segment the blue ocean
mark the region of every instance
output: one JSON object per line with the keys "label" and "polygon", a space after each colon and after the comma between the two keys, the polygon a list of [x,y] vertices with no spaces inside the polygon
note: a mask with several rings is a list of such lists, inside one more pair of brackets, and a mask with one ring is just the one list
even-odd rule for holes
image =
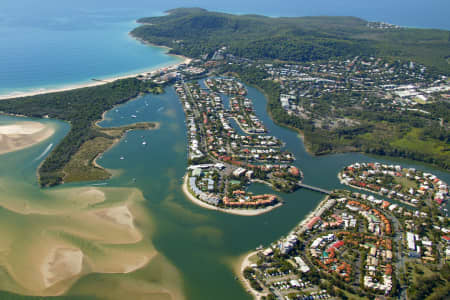
{"label": "blue ocean", "polygon": [[158,1],[130,0],[126,1],[110,0],[90,0],[68,1],[46,0],[1,0],[0,5],[0,94],[55,88],[88,82],[95,78],[99,79],[119,75],[131,74],[154,67],[172,64],[177,58],[165,55],[165,50],[141,44],[130,37],[127,33],[136,26],[135,20],[140,17],[161,15],[168,9],[179,7],[201,7],[212,10],[243,14],[261,14],[271,16],[304,16],[327,15],[356,16],[372,21],[383,21],[404,26],[430,28],[450,29],[450,19],[447,14],[450,10],[450,1],[446,0],[381,0],[377,1],[361,0],[318,0],[314,1],[298,0],[281,0],[277,1],[261,0],[230,0],[226,1],[206,0],[174,0]]}

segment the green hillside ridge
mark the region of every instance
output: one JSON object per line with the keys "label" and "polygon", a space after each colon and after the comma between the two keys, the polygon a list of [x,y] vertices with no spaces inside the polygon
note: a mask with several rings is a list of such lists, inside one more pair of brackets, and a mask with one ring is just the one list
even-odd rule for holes
{"label": "green hillside ridge", "polygon": [[[362,19],[354,17],[321,17],[275,18],[253,15],[235,15],[208,11],[200,8],[181,8],[168,11],[168,15],[140,19],[141,26],[133,30],[130,34],[142,40],[171,48],[172,53],[208,60],[226,46],[226,55],[253,60],[239,63],[235,60],[215,69],[216,74],[228,73],[240,77],[244,82],[259,87],[268,97],[268,111],[276,123],[301,131],[307,150],[316,155],[353,151],[407,158],[424,162],[446,169],[450,167],[450,135],[447,127],[450,104],[444,100],[415,106],[428,112],[427,116],[415,111],[392,109],[388,99],[379,99],[374,95],[349,92],[314,98],[315,113],[319,113],[318,118],[308,120],[288,113],[282,108],[279,100],[282,90],[279,83],[271,80],[264,70],[264,64],[303,64],[311,62],[324,65],[331,60],[352,60],[356,57],[381,58],[385,63],[399,65],[413,61],[426,67],[427,80],[450,74],[450,32],[443,30],[390,27],[381,29]],[[349,119],[354,125],[325,129],[314,123],[322,118],[332,117]],[[373,105],[350,102],[350,97],[365,102],[364,97]],[[399,73],[397,78],[402,79],[405,74]]]}
{"label": "green hillside ridge", "polygon": [[245,58],[304,62],[308,61],[328,59],[333,57],[368,56],[372,55],[413,60],[450,75],[450,66],[448,62],[450,45],[450,32],[444,30],[407,28],[380,30],[369,28],[367,21],[354,17],[301,17],[289,18],[285,17],[275,18],[253,15],[236,15],[214,12],[196,8],[181,8],[168,11],[168,16],[142,18],[137,21],[144,24],[130,32],[133,36],[156,44],[171,47],[171,52],[196,58],[206,54],[211,54],[221,47],[226,46],[229,53]]}

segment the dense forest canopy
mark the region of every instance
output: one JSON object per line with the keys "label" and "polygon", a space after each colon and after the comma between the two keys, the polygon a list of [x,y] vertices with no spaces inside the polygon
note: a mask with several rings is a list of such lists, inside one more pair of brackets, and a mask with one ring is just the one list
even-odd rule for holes
{"label": "dense forest canopy", "polygon": [[367,21],[353,17],[319,17],[275,18],[252,15],[234,15],[209,11],[193,8],[189,9],[183,8],[169,11],[168,15],[157,17],[143,18],[138,21],[144,24],[132,31],[132,35],[144,40],[172,48],[173,53],[182,54],[191,57],[200,57],[206,54],[210,55],[218,49],[225,46],[228,52],[234,55],[247,58],[304,62],[305,61],[328,59],[334,57],[366,56],[370,55],[385,56],[390,56],[394,58],[411,59],[437,69],[446,74],[450,74],[450,65],[448,61],[450,54],[450,32],[444,30],[424,29],[396,28],[383,30],[370,28]]}

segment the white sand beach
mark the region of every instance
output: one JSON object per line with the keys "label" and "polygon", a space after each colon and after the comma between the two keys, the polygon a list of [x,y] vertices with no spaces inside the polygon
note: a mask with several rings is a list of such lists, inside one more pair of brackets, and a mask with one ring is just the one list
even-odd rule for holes
{"label": "white sand beach", "polygon": [[193,196],[189,191],[187,185],[187,176],[185,176],[182,187],[183,192],[188,199],[195,204],[207,209],[220,211],[225,213],[243,216],[255,216],[263,214],[281,206],[283,204],[280,202],[275,205],[263,208],[255,209],[228,209],[217,207],[213,205],[208,204]]}
{"label": "white sand beach", "polygon": [[26,122],[18,122],[14,124],[8,125],[0,125],[0,154],[2,154],[17,151],[26,148],[30,147],[47,139],[53,135],[55,131],[54,127],[47,126],[39,122],[34,122],[28,121]]}
{"label": "white sand beach", "polygon": [[267,294],[268,293],[255,291],[251,286],[248,280],[245,279],[244,274],[244,270],[251,265],[250,258],[258,253],[258,251],[254,251],[247,254],[245,254],[238,259],[236,263],[233,263],[233,266],[234,272],[237,276],[242,285],[244,286],[245,290],[249,292],[253,297],[253,298],[257,300],[262,299],[263,296],[267,296]]}
{"label": "white sand beach", "polygon": [[174,68],[182,64],[189,64],[192,60],[189,58],[176,55],[178,57],[182,58],[183,60],[174,64],[169,65],[162,67],[151,68],[151,69],[128,75],[116,76],[104,79],[97,80],[80,84],[70,85],[64,87],[51,89],[44,89],[44,88],[32,91],[21,92],[21,91],[0,95],[0,100],[13,99],[13,98],[26,97],[44,94],[54,93],[68,91],[82,88],[91,87],[102,85],[113,82],[117,80],[136,77],[139,75],[143,75],[147,73],[170,68]]}

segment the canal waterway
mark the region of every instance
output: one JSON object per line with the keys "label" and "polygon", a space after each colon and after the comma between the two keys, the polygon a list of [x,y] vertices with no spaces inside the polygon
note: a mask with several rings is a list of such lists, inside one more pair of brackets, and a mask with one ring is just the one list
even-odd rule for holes
{"label": "canal waterway", "polygon": [[[251,299],[235,278],[232,269],[238,257],[262,244],[267,245],[286,234],[323,199],[324,195],[311,191],[301,189],[291,194],[276,193],[284,199],[284,205],[264,215],[248,217],[231,215],[205,209],[190,202],[182,193],[181,186],[187,165],[187,144],[184,112],[172,86],[168,87],[163,95],[145,95],[109,111],[100,125],[106,127],[116,126],[145,121],[158,121],[162,125],[158,130],[129,132],[122,141],[102,156],[97,162],[108,169],[120,171],[110,180],[102,182],[111,187],[137,187],[143,192],[147,212],[152,218],[152,228],[142,228],[144,233],[152,231],[151,238],[156,250],[163,254],[181,275],[183,291],[187,299]],[[298,134],[291,130],[275,125],[266,112],[267,100],[261,92],[248,86],[248,98],[253,100],[255,111],[270,133],[285,142],[285,148],[293,153],[297,160],[293,163],[304,172],[304,183],[328,189],[343,188],[337,177],[337,172],[350,163],[378,161],[389,163],[396,163],[429,171],[450,183],[450,174],[427,166],[405,161],[375,158],[356,153],[341,154],[318,157],[313,157],[307,153]],[[15,183],[8,186],[2,186],[2,193],[19,194],[33,201],[40,201],[40,191],[36,181],[35,172],[41,160],[34,161],[50,143],[57,143],[68,131],[68,125],[59,121],[43,120],[54,124],[58,130],[54,137],[32,148],[0,156],[0,179]],[[104,278],[115,275],[90,275],[78,281],[69,291],[67,295],[85,295],[87,281],[96,281],[100,290]],[[250,188],[255,192],[274,193],[268,186],[254,183]],[[12,123],[16,118],[0,116],[0,123]],[[78,184],[73,186],[93,185],[99,182]],[[9,170],[20,165],[13,173]]]}

